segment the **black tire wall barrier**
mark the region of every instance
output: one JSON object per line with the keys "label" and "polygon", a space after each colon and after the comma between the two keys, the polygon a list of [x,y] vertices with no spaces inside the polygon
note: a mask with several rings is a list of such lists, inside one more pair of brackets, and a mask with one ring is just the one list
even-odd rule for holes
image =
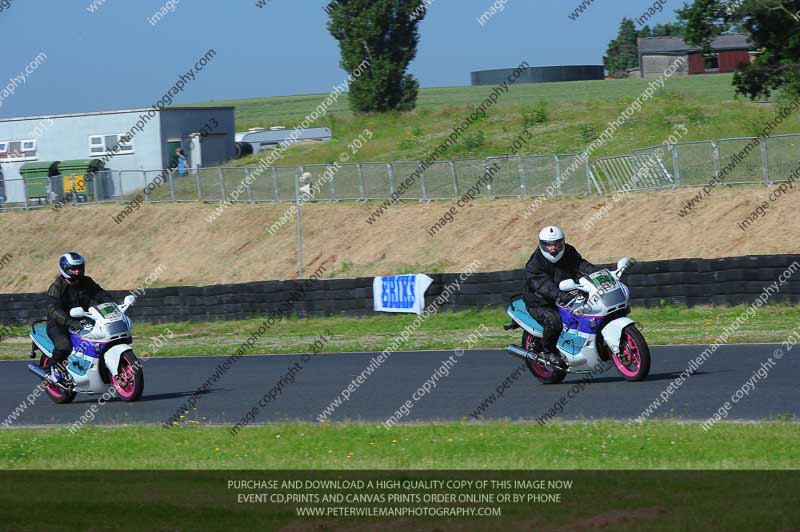
{"label": "black tire wall barrier", "polygon": [[[256,318],[277,314],[302,317],[342,314],[356,316],[373,315],[372,278],[318,280],[310,284],[305,281],[271,281],[201,287],[149,288],[130,313],[134,320],[156,323],[191,321],[196,322]],[[641,262],[633,265],[622,279],[631,289],[633,306],[688,305],[726,305],[749,304],[794,263],[796,270],[800,269],[800,255],[772,255],[706,259],[681,259]],[[452,311],[506,306],[511,296],[523,292],[524,269],[484,273],[476,273],[461,283],[461,291],[454,292],[442,309]],[[44,293],[31,294],[0,294],[0,325],[25,325],[46,315],[47,298]],[[796,271],[768,302],[797,304],[800,300],[800,272]],[[459,274],[430,274],[434,281],[426,293],[426,302],[430,303],[443,292],[444,287],[458,279]],[[112,291],[121,300],[128,292]]]}

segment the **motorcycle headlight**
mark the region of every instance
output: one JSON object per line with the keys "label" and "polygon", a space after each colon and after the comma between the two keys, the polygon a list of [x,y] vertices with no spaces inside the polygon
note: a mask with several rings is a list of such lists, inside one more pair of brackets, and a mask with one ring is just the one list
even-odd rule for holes
{"label": "motorcycle headlight", "polygon": [[623,303],[626,299],[626,295],[622,288],[617,288],[606,293],[601,296],[602,301],[605,306],[610,307]]}
{"label": "motorcycle headlight", "polygon": [[114,322],[107,323],[105,327],[109,336],[114,336],[118,334],[127,333],[128,331],[128,327],[126,323],[122,320]]}

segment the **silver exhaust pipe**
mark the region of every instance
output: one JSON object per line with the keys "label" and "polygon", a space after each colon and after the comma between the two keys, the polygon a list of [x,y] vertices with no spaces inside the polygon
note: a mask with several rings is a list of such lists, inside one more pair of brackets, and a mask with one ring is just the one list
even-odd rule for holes
{"label": "silver exhaust pipe", "polygon": [[524,360],[530,360],[528,361],[544,364],[545,362],[542,358],[534,353],[514,344],[511,344],[506,347],[506,352],[511,355],[517,358]]}
{"label": "silver exhaust pipe", "polygon": [[30,372],[44,380],[49,380],[49,376],[47,372],[37,365],[35,364],[31,363],[26,366]]}
{"label": "silver exhaust pipe", "polygon": [[507,353],[517,358],[527,361],[537,363],[551,370],[564,371],[571,373],[570,368],[555,367],[541,355],[525,349],[515,344],[511,344],[506,347]]}
{"label": "silver exhaust pipe", "polygon": [[68,391],[70,389],[66,387],[60,382],[56,383],[51,380],[49,373],[36,364],[31,363],[27,365],[28,370],[35,375],[51,384],[57,386],[63,390]]}

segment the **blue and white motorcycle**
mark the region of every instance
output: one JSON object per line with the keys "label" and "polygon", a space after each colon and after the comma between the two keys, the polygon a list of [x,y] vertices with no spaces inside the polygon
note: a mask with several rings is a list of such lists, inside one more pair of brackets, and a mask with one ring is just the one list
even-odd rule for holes
{"label": "blue and white motorcycle", "polygon": [[562,281],[559,286],[560,290],[571,293],[569,298],[556,303],[564,326],[557,345],[565,363],[562,367],[551,364],[542,356],[543,350],[541,342],[543,327],[528,312],[522,297],[513,300],[507,311],[513,322],[504,326],[506,330],[523,328],[522,346],[511,344],[505,349],[509,354],[525,361],[530,370],[542,383],[553,384],[561,382],[568,373],[583,374],[595,374],[607,362],[612,361],[626,381],[642,381],[649,375],[651,361],[649,348],[643,336],[630,318],[629,289],[619,279],[632,262],[625,257],[617,263],[617,270],[611,271],[604,269],[579,279],[577,283],[571,279]]}
{"label": "blue and white motorcycle", "polygon": [[131,294],[124,298],[123,304],[105,303],[90,307],[88,312],[79,307],[70,310],[70,317],[81,320],[80,326],[68,330],[73,348],[62,370],[58,371],[59,378],[54,378],[50,371],[54,346],[46,331],[46,321],[37,321],[32,324],[30,335],[32,341],[31,358],[35,358],[37,350],[41,352],[40,364],[28,364],[29,371],[46,381],[48,395],[55,403],[70,403],[78,393],[101,394],[107,392],[111,384],[121,399],[130,402],[140,399],[144,385],[144,379],[142,367],[131,346],[131,321],[125,313],[136,300]]}

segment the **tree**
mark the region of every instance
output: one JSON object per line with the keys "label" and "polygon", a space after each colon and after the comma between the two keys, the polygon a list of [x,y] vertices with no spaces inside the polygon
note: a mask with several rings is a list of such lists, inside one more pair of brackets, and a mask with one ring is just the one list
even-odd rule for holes
{"label": "tree", "polygon": [[658,24],[653,27],[652,34],[653,37],[682,37],[684,33],[685,27],[682,23],[666,23],[664,24]]}
{"label": "tree", "polygon": [[326,9],[329,13],[328,30],[339,43],[341,55],[340,65],[348,72],[352,73],[367,60],[370,65],[365,69],[358,69],[362,74],[351,82],[349,96],[351,109],[358,112],[383,112],[392,110],[407,111],[414,109],[419,88],[417,80],[411,75],[406,73],[409,64],[416,55],[419,38],[418,25],[425,16],[427,4],[422,0],[333,0]]}
{"label": "tree", "polygon": [[800,33],[797,28],[800,21],[800,0],[696,0],[691,4],[677,11],[679,18],[686,23],[685,39],[691,44],[710,51],[711,40],[722,34],[745,30],[758,54],[752,63],[737,66],[733,82],[737,93],[746,95],[753,99],[768,95],[777,90],[785,90],[790,93],[800,95]]}
{"label": "tree", "polygon": [[639,67],[638,43],[637,40],[638,34],[633,20],[628,18],[623,18],[620,27],[617,38],[610,42],[606,54],[603,59],[605,67],[608,71],[609,75],[616,77],[624,77],[628,69]]}

